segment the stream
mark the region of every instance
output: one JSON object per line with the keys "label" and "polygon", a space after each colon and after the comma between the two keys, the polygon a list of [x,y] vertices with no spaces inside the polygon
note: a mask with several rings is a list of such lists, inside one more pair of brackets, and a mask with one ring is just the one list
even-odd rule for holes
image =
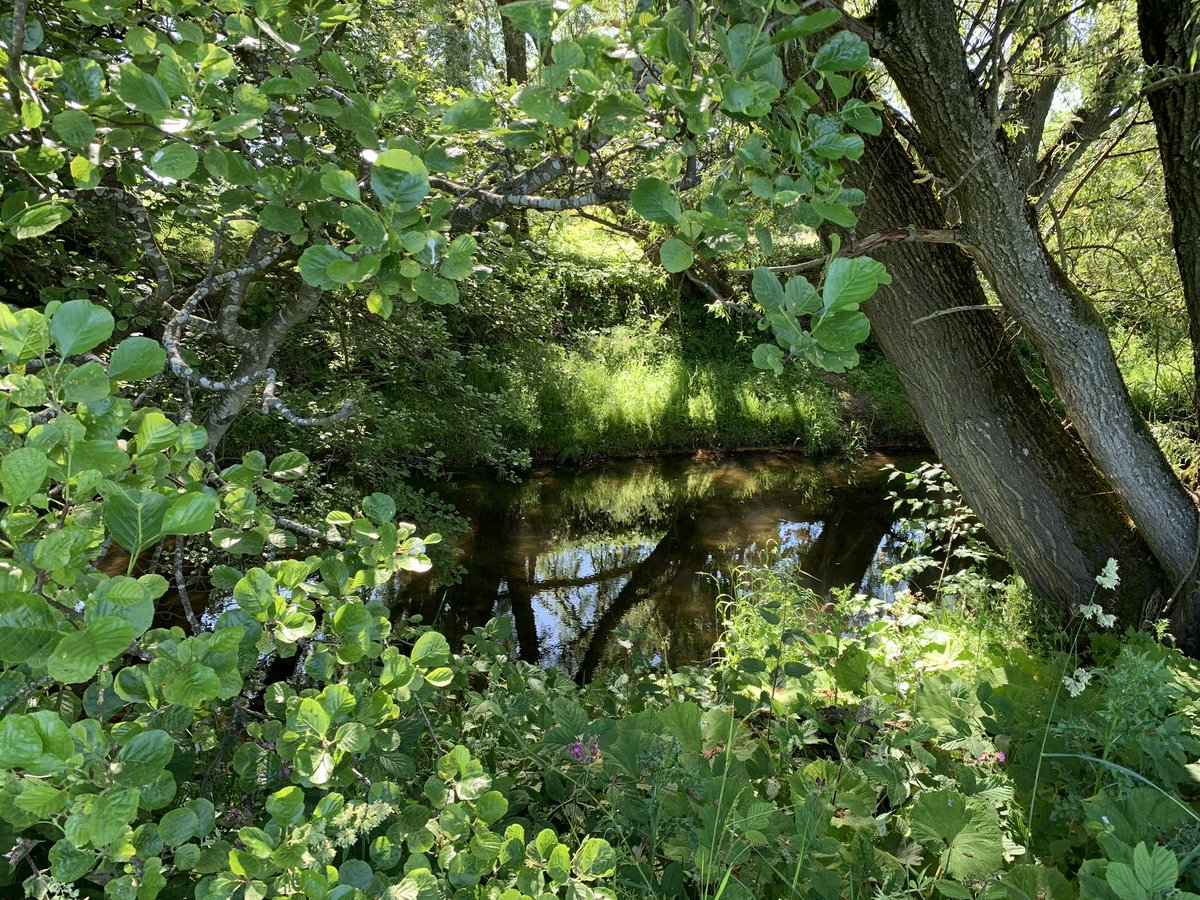
{"label": "stream", "polygon": [[922,457],[873,454],[859,461],[816,461],[785,453],[701,454],[695,456],[615,461],[582,468],[561,466],[536,468],[517,484],[468,473],[439,493],[472,522],[458,545],[465,572],[459,585],[435,587],[429,579],[396,586],[388,598],[400,618],[419,614],[454,642],[495,615],[512,618],[520,658],[587,680],[622,652],[617,638],[622,629],[640,633],[661,660],[672,666],[705,663],[720,630],[717,603],[732,570],[776,553],[798,560],[806,585],[821,593],[847,584],[885,598],[894,588],[883,583],[882,571],[897,560],[900,542],[886,468],[915,469]]}

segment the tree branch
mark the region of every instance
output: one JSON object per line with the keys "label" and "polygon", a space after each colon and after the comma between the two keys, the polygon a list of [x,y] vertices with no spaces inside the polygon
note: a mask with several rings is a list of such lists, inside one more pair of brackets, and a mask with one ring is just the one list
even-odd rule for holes
{"label": "tree branch", "polygon": [[430,179],[430,185],[462,197],[474,197],[484,204],[501,209],[507,207],[534,209],[546,211],[563,211],[628,200],[631,190],[617,185],[607,189],[598,188],[590,193],[569,198],[556,198],[525,194],[507,193],[503,194],[459,184],[449,180],[435,177]]}
{"label": "tree branch", "polygon": [[20,65],[26,33],[26,25],[29,0],[15,0],[12,13],[12,43],[9,48],[7,70],[10,95],[16,115],[20,120],[23,106],[22,89],[24,82],[20,69]]}
{"label": "tree branch", "polygon": [[[952,244],[965,247],[969,246],[960,232],[955,229],[944,228],[938,229],[910,227],[890,228],[878,230],[852,245],[839,251],[835,258],[851,258],[866,255],[883,246],[898,243],[919,243]],[[788,265],[765,267],[776,273],[789,273],[806,271],[822,267],[829,260],[825,257],[820,257],[805,262]],[[752,275],[755,269],[735,269],[730,272],[739,275]]]}

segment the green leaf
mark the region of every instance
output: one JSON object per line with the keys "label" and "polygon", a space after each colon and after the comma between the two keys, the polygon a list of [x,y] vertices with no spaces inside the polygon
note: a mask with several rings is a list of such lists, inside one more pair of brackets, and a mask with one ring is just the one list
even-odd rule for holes
{"label": "green leaf", "polygon": [[475,811],[479,818],[489,825],[501,819],[507,813],[509,806],[508,800],[500,791],[491,790],[482,795],[474,801]]}
{"label": "green leaf", "polygon": [[187,493],[172,500],[165,514],[162,525],[162,533],[166,535],[192,535],[206,533],[214,528],[216,511],[218,504],[217,496],[210,489]]}
{"label": "green leaf", "polygon": [[70,166],[70,171],[76,187],[81,190],[90,190],[98,186],[103,171],[101,167],[93,163],[84,156],[80,155],[72,159]]}
{"label": "green leaf", "polygon": [[383,205],[396,213],[404,213],[417,208],[429,193],[430,189],[428,174],[422,161],[412,154],[400,149],[391,149],[380,154],[372,169],[370,181],[372,190]]}
{"label": "green leaf", "polygon": [[645,178],[640,181],[631,193],[631,202],[636,212],[649,221],[664,224],[675,224],[682,214],[682,206],[673,188],[664,180],[657,178]]}
{"label": "green leaf", "polygon": [[15,314],[5,304],[0,304],[0,347],[4,348],[4,353],[11,362],[28,362],[41,356],[50,347],[50,332],[43,314],[36,310],[18,310]]}
{"label": "green leaf", "polygon": [[314,244],[305,249],[299,260],[299,267],[303,280],[310,285],[329,290],[342,284],[329,273],[330,266],[338,262],[352,262],[351,258],[341,250],[329,244]]}
{"label": "green leaf", "polygon": [[834,9],[825,9],[810,15],[800,16],[795,19],[788,25],[773,32],[771,36],[771,41],[774,45],[812,34],[836,24],[842,14],[840,10]]}
{"label": "green leaf", "polygon": [[481,98],[473,97],[468,97],[459,100],[450,106],[443,115],[442,124],[442,130],[449,133],[484,130],[491,127],[493,123],[493,117],[490,103]]}
{"label": "green leaf", "polygon": [[1178,861],[1174,853],[1168,848],[1155,844],[1151,849],[1142,841],[1133,850],[1133,867],[1138,880],[1148,893],[1152,894],[1173,889],[1179,877]]}
{"label": "green leaf", "polygon": [[199,159],[197,151],[188,144],[180,142],[173,142],[165,145],[155,152],[151,159],[150,166],[153,172],[161,178],[182,181],[190,177],[198,167]]}
{"label": "green leaf", "polygon": [[812,61],[812,67],[818,71],[829,72],[858,71],[865,67],[869,59],[869,47],[862,39],[848,31],[843,30],[831,37],[817,52]]}
{"label": "green leaf", "polygon": [[56,82],[56,88],[68,102],[85,106],[101,97],[104,89],[104,69],[94,60],[83,58],[74,58],[63,62],[61,75]]}
{"label": "green leaf", "polygon": [[811,330],[812,336],[823,349],[837,353],[851,351],[866,339],[870,333],[870,323],[865,314],[855,309],[836,310],[814,317]]}
{"label": "green leaf", "polygon": [[762,369],[770,369],[777,375],[782,375],[783,371],[782,360],[785,352],[777,345],[763,343],[756,346],[752,356],[753,362],[756,367]]}
{"label": "green leaf", "polygon": [[547,861],[547,871],[552,883],[558,885],[564,884],[570,879],[571,865],[570,853],[565,844],[559,843],[552,850]]}
{"label": "green leaf", "polygon": [[640,96],[630,91],[604,96],[596,105],[594,110],[598,127],[604,134],[615,135],[622,134],[639,126],[645,118],[645,105]]}
{"label": "green leaf", "polygon": [[96,403],[108,397],[111,391],[111,385],[105,368],[99,362],[89,361],[83,365],[72,369],[63,380],[61,393],[62,399],[69,403]]}
{"label": "green leaf", "polygon": [[114,318],[108,310],[93,304],[85,298],[66,302],[55,311],[50,321],[50,334],[62,355],[66,357],[92,350],[110,337],[114,328]]}
{"label": "green leaf", "polygon": [[198,663],[191,663],[169,678],[163,686],[163,695],[167,702],[190,708],[197,708],[219,696],[221,689],[221,679],[211,667]]}
{"label": "green leaf", "polygon": [[322,173],[320,180],[321,185],[330,195],[354,202],[359,202],[361,198],[360,190],[355,177],[352,173],[344,170],[330,170]]}
{"label": "green leaf", "polygon": [[982,880],[999,872],[1003,865],[1003,839],[995,810],[978,805],[972,805],[965,796],[949,789],[923,793],[914,803],[911,816],[912,837],[931,853],[940,853],[945,873],[961,882]]}
{"label": "green leaf", "polygon": [[367,517],[377,524],[382,525],[392,520],[396,513],[396,504],[394,499],[386,494],[375,492],[364,498],[362,505],[363,511]]}
{"label": "green leaf", "polygon": [[296,451],[291,451],[273,458],[267,473],[273,478],[280,480],[293,480],[301,477],[307,472],[309,461],[305,455]]}
{"label": "green leaf", "polygon": [[70,109],[59,113],[51,120],[55,132],[66,146],[78,149],[88,147],[96,137],[96,128],[90,117],[80,110]]}
{"label": "green leaf", "polygon": [[104,517],[108,529],[119,545],[135,556],[162,538],[162,522],[170,502],[165,496],[153,491],[144,491],[116,486],[104,505]]}
{"label": "green leaf", "polygon": [[1148,900],[1152,895],[1142,886],[1133,869],[1129,864],[1117,861],[1110,861],[1107,867],[1105,878],[1109,886],[1120,900]]}
{"label": "green leaf", "polygon": [[[26,14],[25,32],[22,44],[22,52],[32,52],[40,46],[44,39],[44,28],[36,16]],[[12,13],[7,13],[0,17],[0,37],[3,41],[4,48],[8,49],[12,47],[14,26],[14,18]]]}
{"label": "green leaf", "polygon": [[671,273],[678,273],[690,268],[693,262],[693,253],[690,246],[677,238],[671,238],[664,242],[660,250],[660,259],[665,269]]}
{"label": "green leaf", "polygon": [[875,293],[880,284],[888,284],[892,281],[883,264],[865,257],[852,258],[838,257],[827,268],[825,283],[822,290],[823,304],[826,311],[856,307]]}
{"label": "green leaf", "polygon": [[410,654],[412,664],[427,669],[432,669],[446,665],[450,658],[451,653],[449,645],[445,637],[438,633],[430,631],[424,634],[416,641]]}
{"label": "green leaf", "polygon": [[167,732],[157,729],[151,729],[137,734],[120,750],[113,773],[121,783],[139,785],[146,784],[158,777],[171,761],[176,751],[175,743]]}
{"label": "green leaf", "polygon": [[361,205],[349,205],[340,210],[341,219],[352,231],[356,240],[362,245],[370,247],[381,247],[388,236],[381,217],[373,210]]}
{"label": "green leaf", "polygon": [[42,740],[31,717],[24,715],[9,715],[0,720],[0,769],[27,768],[41,756],[43,748]]}
{"label": "green leaf", "polygon": [[139,112],[150,114],[167,113],[171,109],[169,97],[159,82],[132,62],[123,62],[118,68],[118,74],[113,86],[114,91],[122,102]]}
{"label": "green leaf", "polygon": [[53,787],[49,784],[26,781],[24,790],[14,798],[14,805],[21,809],[31,813],[41,819],[49,819],[66,809],[66,793]]}
{"label": "green leaf", "polygon": [[169,846],[178,847],[198,835],[200,820],[190,808],[176,808],[163,815],[158,824],[158,835]]}
{"label": "green leaf", "polygon": [[288,786],[272,794],[266,801],[266,809],[268,813],[274,820],[283,825],[295,825],[301,822],[304,814],[305,804],[303,791],[295,786]]}
{"label": "green leaf", "polygon": [[325,736],[329,729],[331,723],[330,716],[318,701],[312,698],[304,698],[300,703],[296,716],[297,727],[303,729],[319,738]]}
{"label": "green leaf", "polygon": [[723,35],[722,47],[725,51],[728,64],[733,74],[738,75],[758,68],[774,57],[773,50],[757,24],[742,23],[736,25]]}
{"label": "green leaf", "polygon": [[0,661],[12,664],[21,663],[40,652],[57,636],[59,628],[63,621],[61,615],[52,610],[44,599],[36,595],[10,592],[0,594]]}
{"label": "green leaf", "polygon": [[0,485],[3,489],[5,501],[11,506],[18,506],[40,491],[48,471],[49,461],[45,453],[32,447],[23,447],[8,453],[0,464]]}
{"label": "green leaf", "polygon": [[101,665],[108,662],[126,649],[135,638],[134,627],[122,617],[108,616],[88,621],[83,629],[71,633],[63,637],[54,648],[47,660],[47,671],[54,679],[67,684],[83,683],[93,678]]}
{"label": "green leaf", "polygon": [[572,867],[581,878],[588,879],[609,878],[615,871],[617,862],[616,853],[606,840],[598,838],[588,838],[583,843],[576,854]]}
{"label": "green leaf", "polygon": [[41,236],[51,231],[71,218],[72,212],[68,206],[57,202],[44,202],[25,208],[9,226],[13,236],[19,240],[23,240]]}
{"label": "green leaf", "polygon": [[565,105],[560,99],[558,92],[545,85],[531,85],[521,90],[514,99],[518,107],[536,119],[558,128],[565,129],[569,127],[571,120]]}
{"label": "green leaf", "polygon": [[149,629],[153,622],[154,610],[153,599],[145,586],[137,580],[126,576],[117,576],[99,583],[88,600],[85,612],[86,619],[114,616],[124,618],[134,628],[135,636],[139,636]]}
{"label": "green leaf", "polygon": [[501,15],[510,20],[517,29],[538,39],[547,38],[551,33],[553,24],[556,18],[553,0],[517,0],[500,7]]}
{"label": "green leaf", "polygon": [[140,793],[136,789],[128,788],[111,791],[98,797],[88,821],[88,828],[92,845],[99,847],[114,842],[124,834],[126,829],[136,816],[140,798]]}
{"label": "green leaf", "polygon": [[268,230],[289,235],[295,234],[301,231],[304,225],[302,216],[299,210],[287,206],[280,202],[267,203],[260,215],[260,223],[262,227]]}
{"label": "green leaf", "polygon": [[149,378],[161,372],[166,360],[165,350],[156,340],[142,336],[133,336],[122,341],[113,352],[109,362],[108,377],[114,381],[137,381]]}
{"label": "green leaf", "polygon": [[137,449],[139,454],[146,454],[170,448],[175,444],[179,434],[179,427],[160,412],[153,410],[143,415],[140,421],[137,433]]}
{"label": "green leaf", "polygon": [[823,218],[845,228],[853,227],[858,221],[857,215],[848,207],[842,204],[828,202],[814,197],[810,202],[810,206]]}

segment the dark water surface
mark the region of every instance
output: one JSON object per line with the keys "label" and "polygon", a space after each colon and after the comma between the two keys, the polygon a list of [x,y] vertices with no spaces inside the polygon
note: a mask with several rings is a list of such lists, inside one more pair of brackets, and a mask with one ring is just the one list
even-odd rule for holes
{"label": "dark water surface", "polygon": [[674,666],[707,661],[718,632],[717,599],[722,590],[719,574],[761,559],[765,550],[775,549],[798,560],[810,586],[819,591],[851,584],[886,595],[880,574],[896,559],[897,543],[886,465],[912,470],[922,458],[873,455],[854,463],[816,462],[785,453],[754,453],[610,462],[585,468],[559,466],[534,469],[521,484],[500,483],[489,477],[467,475],[441,494],[471,520],[471,529],[459,544],[466,573],[459,585],[435,588],[420,582],[396,588],[390,599],[400,615],[420,614],[453,641],[494,616],[509,616],[513,621],[520,657],[586,679],[617,651],[614,634],[622,625],[645,633],[664,660]]}

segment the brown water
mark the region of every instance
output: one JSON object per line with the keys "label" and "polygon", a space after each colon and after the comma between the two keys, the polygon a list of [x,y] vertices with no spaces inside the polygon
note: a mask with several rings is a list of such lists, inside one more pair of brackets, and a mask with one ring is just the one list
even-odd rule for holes
{"label": "brown water", "polygon": [[418,613],[453,641],[494,616],[511,617],[520,657],[585,679],[623,652],[615,637],[622,627],[642,633],[652,652],[673,666],[707,661],[718,632],[717,599],[731,571],[774,550],[798,560],[808,585],[821,592],[847,584],[883,596],[892,589],[882,581],[882,570],[895,561],[898,543],[885,466],[913,469],[922,460],[873,455],[858,463],[815,462],[790,454],[758,453],[612,462],[584,468],[560,466],[535,469],[518,485],[478,476],[462,476],[452,488],[441,492],[473,523],[459,546],[466,571],[460,584],[441,588],[419,583],[396,587],[389,598],[401,617]]}

